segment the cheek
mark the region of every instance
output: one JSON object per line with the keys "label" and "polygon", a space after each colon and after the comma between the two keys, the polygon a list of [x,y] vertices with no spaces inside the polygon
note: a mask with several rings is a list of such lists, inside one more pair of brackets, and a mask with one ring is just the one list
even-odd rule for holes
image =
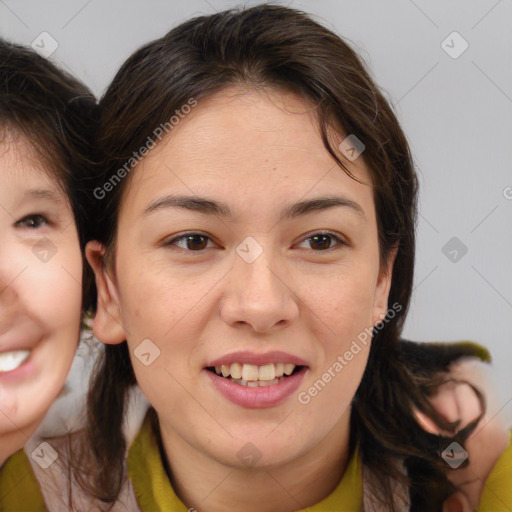
{"label": "cheek", "polygon": [[[175,383],[169,373],[183,383],[189,371],[188,360],[197,342],[197,334],[202,324],[198,319],[201,309],[200,299],[205,295],[204,282],[199,289],[192,283],[181,283],[175,273],[171,280],[168,272],[160,271],[150,264],[140,264],[131,259],[118,260],[116,272],[122,321],[136,377],[142,390],[148,398],[155,397],[154,402],[162,399],[162,386],[170,390]],[[144,361],[136,357],[142,353],[151,355]],[[170,404],[173,394],[169,393],[165,397],[166,404]],[[143,363],[154,360],[147,366]]]}
{"label": "cheek", "polygon": [[25,428],[40,421],[62,388],[68,374],[76,349],[79,337],[81,313],[81,299],[82,293],[81,284],[82,262],[78,242],[74,248],[71,244],[68,249],[60,246],[55,256],[45,262],[25,260],[28,264],[26,270],[16,281],[16,301],[21,314],[27,316],[32,324],[36,325],[42,341],[36,348],[34,354],[37,370],[34,377],[19,385],[15,392],[8,395],[9,403],[6,403],[6,408],[10,407],[19,425]]}
{"label": "cheek", "polygon": [[322,286],[311,286],[305,295],[308,306],[325,324],[330,334],[345,339],[349,336],[357,335],[359,331],[371,325],[376,285],[374,273],[364,268],[359,267],[347,272],[341,273],[338,277],[327,282]]}
{"label": "cheek", "polygon": [[81,312],[82,288],[82,277],[83,263],[77,241],[77,246],[60,247],[54,257],[45,263],[41,262],[32,263],[27,269],[28,273],[23,283],[24,287],[23,294],[31,305],[31,309],[41,321],[49,327],[58,327],[68,325],[75,329],[79,327]]}
{"label": "cheek", "polygon": [[140,257],[122,257],[116,261],[116,272],[122,320],[127,332],[138,337],[170,338],[178,331],[183,330],[182,326],[192,317],[197,318],[201,309],[201,300],[205,297],[215,284],[216,280],[205,276],[200,278],[192,277],[176,268],[171,270],[160,262],[156,263],[149,262]]}
{"label": "cheek", "polygon": [[321,420],[325,427],[332,427],[341,416],[348,410],[360,383],[367,363],[370,345],[356,341],[351,343],[335,354],[336,357],[329,360],[323,371],[301,397],[310,400],[311,412],[317,411],[316,417]]}

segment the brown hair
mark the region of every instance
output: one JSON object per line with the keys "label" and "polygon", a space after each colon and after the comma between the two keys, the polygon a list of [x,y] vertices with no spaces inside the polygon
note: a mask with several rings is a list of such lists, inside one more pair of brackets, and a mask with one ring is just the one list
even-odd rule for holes
{"label": "brown hair", "polygon": [[[93,179],[94,160],[92,144],[97,105],[94,97],[85,85],[32,50],[0,39],[0,142],[21,137],[31,146],[42,165],[42,172],[46,172],[63,190],[71,206],[78,232],[82,253],[86,242],[91,236],[91,226],[88,209],[90,203],[88,192],[90,185],[88,181]],[[83,294],[82,307],[85,312],[94,304],[94,283],[92,271],[83,259]]]}
{"label": "brown hair", "polygon": [[[123,64],[100,102],[98,141],[103,167],[96,190],[103,187],[147,140],[157,127],[167,122],[176,110],[193,98],[199,102],[228,86],[235,84],[282,89],[296,93],[315,106],[324,146],[345,172],[350,173],[331,146],[328,135],[329,127],[356,135],[365,145],[364,159],[371,171],[376,209],[381,263],[385,262],[393,248],[398,247],[388,302],[402,306],[393,318],[374,330],[368,365],[354,399],[351,420],[351,446],[359,445],[363,463],[377,475],[381,486],[376,494],[390,510],[395,510],[391,479],[403,477],[392,468],[394,459],[405,459],[414,510],[439,510],[442,502],[454,489],[444,475],[445,464],[438,453],[440,439],[422,431],[413,417],[413,407],[417,407],[446,430],[455,427],[436,413],[427,398],[443,380],[442,376],[451,362],[465,355],[475,355],[470,345],[461,345],[450,350],[403,341],[400,336],[412,292],[415,242],[417,179],[407,141],[391,108],[354,51],[339,37],[300,11],[279,6],[261,5],[245,10],[229,10],[188,20],[164,36],[141,47]],[[126,342],[119,345],[107,345],[89,393],[88,432],[96,463],[94,496],[111,503],[117,497],[124,478],[123,459],[126,447],[120,432],[127,390],[135,381]],[[118,183],[99,203],[96,238],[107,247],[107,257],[114,252],[118,211],[127,182],[128,177]],[[423,366],[423,356],[428,356],[429,365]],[[474,424],[462,434],[467,435]]]}

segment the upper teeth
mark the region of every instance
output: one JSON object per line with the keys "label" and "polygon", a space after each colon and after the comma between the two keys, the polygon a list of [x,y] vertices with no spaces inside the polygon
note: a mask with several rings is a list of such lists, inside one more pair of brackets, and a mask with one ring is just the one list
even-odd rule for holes
{"label": "upper teeth", "polygon": [[217,374],[226,377],[230,376],[234,379],[242,379],[246,381],[272,381],[276,378],[283,377],[283,375],[291,375],[297,365],[290,363],[271,363],[259,366],[251,364],[234,363],[230,365],[215,366],[215,370]]}
{"label": "upper teeth", "polygon": [[17,351],[12,351],[8,352],[0,353],[0,372],[6,372],[11,371],[17,368],[23,364],[30,356],[30,351],[26,350],[21,350]]}

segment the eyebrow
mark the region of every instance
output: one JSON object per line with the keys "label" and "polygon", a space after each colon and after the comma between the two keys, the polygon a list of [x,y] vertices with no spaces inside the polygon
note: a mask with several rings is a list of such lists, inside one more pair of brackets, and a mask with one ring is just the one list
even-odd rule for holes
{"label": "eyebrow", "polygon": [[39,189],[30,189],[25,192],[25,197],[38,198],[45,199],[56,200],[60,201],[61,199],[60,195],[56,191],[49,189],[37,188]]}
{"label": "eyebrow", "polygon": [[[181,195],[167,195],[151,202],[149,206],[142,212],[142,215],[147,215],[160,210],[172,207],[177,207],[186,209],[209,215],[214,215],[220,217],[234,217],[233,213],[225,203],[219,202],[205,197]],[[363,218],[366,218],[362,207],[354,201],[341,196],[327,196],[307,200],[303,200],[285,207],[280,214],[279,220],[293,219],[310,213],[324,210],[335,207],[347,207]]]}

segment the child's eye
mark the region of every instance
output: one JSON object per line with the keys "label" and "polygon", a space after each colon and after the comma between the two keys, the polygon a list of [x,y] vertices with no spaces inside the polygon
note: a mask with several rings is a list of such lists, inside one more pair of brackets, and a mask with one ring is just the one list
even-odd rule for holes
{"label": "child's eye", "polygon": [[16,222],[15,226],[32,229],[37,229],[44,226],[50,224],[46,217],[40,214],[33,214],[27,216]]}

